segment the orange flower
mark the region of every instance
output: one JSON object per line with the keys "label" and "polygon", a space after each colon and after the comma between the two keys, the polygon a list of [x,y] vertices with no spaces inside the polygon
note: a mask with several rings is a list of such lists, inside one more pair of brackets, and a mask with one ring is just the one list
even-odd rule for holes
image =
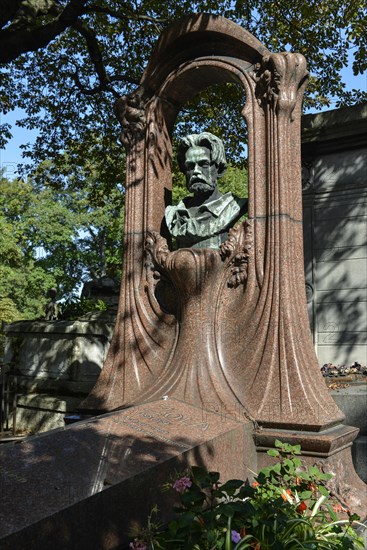
{"label": "orange flower", "polygon": [[333,505],[333,510],[338,513],[341,512],[348,512],[348,510],[339,503]]}
{"label": "orange flower", "polygon": [[250,485],[254,488],[257,488],[255,487],[259,486],[259,482],[255,481]]}
{"label": "orange flower", "polygon": [[307,506],[303,500],[297,507],[297,512],[301,514],[307,509]]}
{"label": "orange flower", "polygon": [[[281,497],[282,497],[284,501],[288,501],[289,500],[285,494],[283,493],[282,492]],[[284,491],[290,496],[292,496],[292,493],[290,489],[289,488]]]}

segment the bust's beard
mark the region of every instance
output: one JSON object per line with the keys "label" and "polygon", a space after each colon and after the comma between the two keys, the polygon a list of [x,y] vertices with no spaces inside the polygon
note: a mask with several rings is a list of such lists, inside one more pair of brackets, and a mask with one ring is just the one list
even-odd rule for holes
{"label": "bust's beard", "polygon": [[189,191],[194,193],[195,194],[206,194],[215,190],[215,184],[207,183],[202,181],[198,181],[193,183],[187,187]]}

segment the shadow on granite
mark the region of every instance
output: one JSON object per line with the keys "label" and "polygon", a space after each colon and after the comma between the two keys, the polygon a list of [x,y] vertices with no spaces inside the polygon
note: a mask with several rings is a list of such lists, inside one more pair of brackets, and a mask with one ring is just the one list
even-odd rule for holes
{"label": "shadow on granite", "polygon": [[[254,470],[255,453],[252,438],[252,424],[202,410],[175,400],[161,400],[74,424],[66,428],[28,439],[0,450],[1,462],[1,473],[0,550],[26,550],[49,548],[56,550],[74,549],[83,550],[115,550],[128,544],[127,534],[135,526],[144,525],[151,509],[156,503],[162,512],[163,520],[168,519],[173,506],[172,495],[161,492],[161,487],[174,473],[183,471],[193,464],[220,471],[223,479],[251,476],[250,470]],[[235,453],[239,453],[237,460],[227,460]]]}

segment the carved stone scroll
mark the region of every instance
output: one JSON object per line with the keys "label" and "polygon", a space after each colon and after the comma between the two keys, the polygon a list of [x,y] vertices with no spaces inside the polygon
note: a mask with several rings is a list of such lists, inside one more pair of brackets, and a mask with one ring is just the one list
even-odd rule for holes
{"label": "carved stone scroll", "polygon": [[131,148],[133,143],[134,139],[142,139],[145,137],[146,121],[145,103],[142,96],[145,91],[141,88],[132,94],[122,96],[115,104],[115,113],[121,125],[123,130],[121,134],[121,141],[127,149]]}

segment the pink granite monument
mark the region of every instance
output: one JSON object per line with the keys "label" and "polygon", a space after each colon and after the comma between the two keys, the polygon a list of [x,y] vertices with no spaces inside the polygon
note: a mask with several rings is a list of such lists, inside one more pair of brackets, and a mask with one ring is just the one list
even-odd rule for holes
{"label": "pink granite monument", "polygon": [[[358,429],[341,424],[344,418],[329,393],[320,372],[309,329],[303,268],[300,139],[301,102],[308,75],[304,56],[291,53],[271,53],[247,31],[222,17],[198,14],[176,23],[163,33],[136,92],[119,99],[115,111],[123,127],[122,140],[127,150],[126,210],[123,277],[116,326],[106,363],[95,387],[80,409],[99,416],[5,449],[1,457],[0,481],[4,503],[1,512],[0,547],[5,550],[39,548],[94,550],[115,550],[127,542],[126,533],[130,525],[145,522],[150,509],[157,501],[163,511],[172,510],[171,503],[161,502],[159,487],[173,470],[197,464],[222,472],[222,478],[246,477],[269,460],[266,450],[274,446],[275,439],[301,445],[305,459],[335,473],[331,488],[334,496],[366,517],[366,488],[354,471],[350,450]],[[221,243],[214,247],[209,234],[209,246],[172,249],[162,229],[171,188],[171,136],[177,113],[191,98],[212,84],[237,81],[245,90],[246,102],[238,116],[245,116],[248,130],[249,172],[248,219],[219,231]],[[206,169],[213,159],[205,142],[185,156],[187,173],[193,162]],[[208,200],[198,199],[200,208]]]}
{"label": "pink granite monument", "polygon": [[[222,17],[200,14],[178,22],[164,32],[154,52],[137,90],[116,102],[116,113],[122,125],[122,140],[127,152],[126,206],[123,274],[118,319],[108,357],[97,384],[83,405],[83,409],[98,413],[120,409],[168,396],[207,410],[238,414],[255,424],[254,436],[261,464],[262,451],[272,446],[276,438],[302,443],[306,453],[324,462],[324,467],[337,471],[349,495],[359,483],[351,461],[350,447],[359,430],[342,425],[343,415],[331,397],[321,376],[310,333],[305,292],[303,259],[300,136],[301,103],[308,76],[305,57],[296,53],[270,53],[253,35]],[[192,98],[208,86],[228,81],[239,83],[245,91],[246,102],[238,116],[245,116],[248,130],[249,203],[247,221],[231,229],[227,241],[217,250],[210,248],[182,248],[172,251],[161,230],[171,186],[171,135],[177,113]]]}

